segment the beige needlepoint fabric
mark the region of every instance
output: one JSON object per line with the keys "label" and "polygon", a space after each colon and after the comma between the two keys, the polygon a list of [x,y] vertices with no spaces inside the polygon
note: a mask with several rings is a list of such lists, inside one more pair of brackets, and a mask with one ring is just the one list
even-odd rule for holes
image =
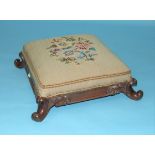
{"label": "beige needlepoint fabric", "polygon": [[25,60],[28,66],[30,71],[29,75],[34,79],[35,88],[40,96],[46,97],[73,92],[86,90],[98,87],[106,86],[125,81],[130,81],[131,77],[129,68],[123,63],[99,40],[95,36],[91,35],[69,35],[63,37],[53,38],[44,40],[34,41],[25,45],[24,45],[22,53]]}

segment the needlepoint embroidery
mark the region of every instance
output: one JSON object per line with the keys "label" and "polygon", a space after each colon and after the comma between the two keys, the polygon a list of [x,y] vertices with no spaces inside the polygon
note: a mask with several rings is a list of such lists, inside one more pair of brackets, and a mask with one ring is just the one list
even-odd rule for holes
{"label": "needlepoint embroidery", "polygon": [[93,45],[93,43],[89,40],[82,37],[76,37],[71,36],[67,37],[62,37],[58,39],[52,39],[50,43],[49,47],[47,47],[48,53],[49,51],[50,56],[57,58],[60,62],[64,62],[66,64],[70,63],[74,63],[78,65],[85,61],[94,61],[97,54],[96,49]]}

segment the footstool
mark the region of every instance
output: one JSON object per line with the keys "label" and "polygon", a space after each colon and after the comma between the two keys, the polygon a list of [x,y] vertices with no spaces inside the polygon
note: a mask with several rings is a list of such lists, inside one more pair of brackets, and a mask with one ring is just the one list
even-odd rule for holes
{"label": "footstool", "polygon": [[21,68],[25,68],[29,80],[35,95],[38,106],[37,112],[34,112],[32,115],[33,120],[37,121],[41,121],[45,118],[49,111],[53,106],[57,107],[59,106],[66,105],[92,99],[97,98],[123,93],[133,100],[139,100],[143,96],[143,92],[141,90],[136,92],[133,90],[132,86],[137,84],[137,81],[133,78],[132,78],[130,69],[118,58],[98,39],[94,35],[90,35],[69,35],[61,37],[53,38],[42,40],[35,41],[25,44],[22,51],[19,55],[21,59],[16,59],[14,62],[16,67]]}

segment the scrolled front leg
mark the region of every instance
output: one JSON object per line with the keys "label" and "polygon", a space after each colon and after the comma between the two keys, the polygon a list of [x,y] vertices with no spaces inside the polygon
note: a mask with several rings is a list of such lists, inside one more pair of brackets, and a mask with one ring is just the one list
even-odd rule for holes
{"label": "scrolled front leg", "polygon": [[15,59],[14,63],[17,68],[23,68],[24,66],[24,64],[22,60],[20,59]]}
{"label": "scrolled front leg", "polygon": [[136,92],[132,87],[132,86],[137,85],[137,80],[133,78],[132,78],[131,82],[129,84],[128,83],[124,92],[125,95],[134,100],[138,100],[142,98],[143,96],[143,91],[140,90]]}
{"label": "scrolled front leg", "polygon": [[46,116],[48,113],[49,109],[48,100],[44,98],[40,97],[37,97],[38,107],[38,109],[36,113],[35,111],[32,115],[32,119],[38,122],[42,121]]}

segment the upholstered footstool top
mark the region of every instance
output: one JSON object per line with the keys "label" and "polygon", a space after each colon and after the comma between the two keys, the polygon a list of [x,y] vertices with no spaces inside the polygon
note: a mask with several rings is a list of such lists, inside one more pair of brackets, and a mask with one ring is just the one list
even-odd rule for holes
{"label": "upholstered footstool top", "polygon": [[[43,119],[46,115],[49,109],[53,106],[58,106],[86,100],[100,97],[105,96],[111,95],[122,92],[131,98],[136,100],[142,97],[142,91],[134,92],[131,86],[136,83],[136,80],[131,77],[131,72],[129,68],[115,55],[98,39],[93,35],[70,35],[66,36],[42,40],[34,41],[24,45],[22,52],[20,53],[21,61],[19,59],[15,61],[16,67],[25,67],[29,79],[33,89],[36,97],[39,104],[38,112],[33,114],[33,119],[39,121]],[[40,109],[46,111],[43,113],[41,113]]]}

